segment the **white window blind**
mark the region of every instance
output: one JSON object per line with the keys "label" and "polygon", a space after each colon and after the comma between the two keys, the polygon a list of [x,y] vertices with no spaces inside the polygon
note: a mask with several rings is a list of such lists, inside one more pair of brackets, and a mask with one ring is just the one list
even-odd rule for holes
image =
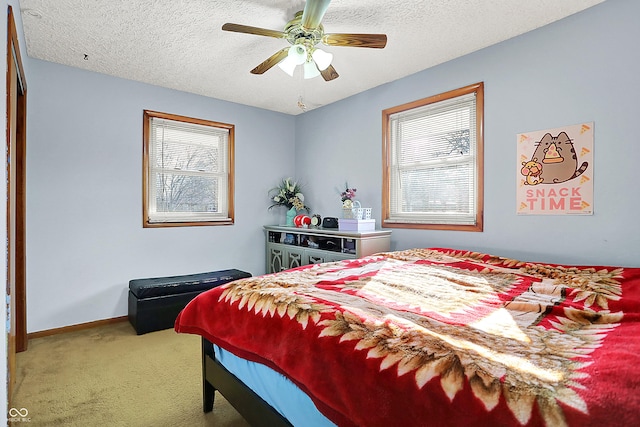
{"label": "white window blind", "polygon": [[221,128],[155,117],[151,117],[149,125],[148,212],[149,222],[188,222],[211,221],[229,221],[228,193],[229,169],[228,165],[229,129]]}
{"label": "white window blind", "polygon": [[390,149],[390,167],[389,184],[390,192],[388,221],[398,223],[472,225],[476,224],[477,200],[476,184],[478,179],[477,173],[476,96],[474,92],[389,115]]}

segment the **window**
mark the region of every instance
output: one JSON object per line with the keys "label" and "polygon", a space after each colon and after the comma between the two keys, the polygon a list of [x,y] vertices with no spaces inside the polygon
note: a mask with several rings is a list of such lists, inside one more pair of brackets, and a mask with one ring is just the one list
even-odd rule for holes
{"label": "window", "polygon": [[234,173],[233,169],[234,149],[234,126],[232,125],[145,110],[143,133],[144,144],[143,161],[143,226],[149,227],[233,224],[233,197]]}
{"label": "window", "polygon": [[483,227],[483,82],[392,108],[383,111],[383,227],[438,229],[482,231]]}

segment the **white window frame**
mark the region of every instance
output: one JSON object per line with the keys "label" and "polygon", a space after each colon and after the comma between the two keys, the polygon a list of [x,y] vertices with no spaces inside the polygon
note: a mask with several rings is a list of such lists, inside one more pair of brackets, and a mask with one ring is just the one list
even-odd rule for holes
{"label": "white window frame", "polygon": [[[234,125],[165,113],[144,110],[143,119],[143,227],[157,227],[211,225],[229,225],[234,223]],[[166,126],[179,126],[181,132],[187,132],[193,131],[194,135],[205,133],[214,136],[213,140],[218,140],[220,145],[217,151],[219,156],[215,171],[199,170],[177,170],[162,167],[163,161],[157,161],[157,156],[163,156],[161,148],[162,138],[152,130]],[[216,178],[220,184],[216,202],[217,210],[213,212],[193,212],[185,211],[164,212],[158,211],[156,204],[157,175],[162,173],[196,176],[207,178]],[[194,145],[193,141],[185,141],[185,146]],[[183,141],[172,141],[174,147]]]}
{"label": "white window frame", "polygon": [[[472,85],[384,110],[382,119],[383,131],[383,186],[382,203],[383,217],[381,223],[382,227],[454,230],[465,231],[483,231],[483,105],[484,93],[483,82]],[[465,155],[444,157],[440,159],[433,159],[407,164],[400,164],[398,160],[401,156],[396,155],[403,143],[402,136],[398,135],[398,123],[402,120],[420,119],[441,113],[443,109],[458,108],[462,111],[468,108],[470,112],[469,151]],[[469,208],[468,212],[445,211],[441,209],[410,211],[402,210],[409,200],[404,197],[401,186],[401,173],[410,170],[423,171],[456,164],[469,170],[465,188],[469,195]],[[422,127],[420,137],[426,142],[430,135],[443,131]],[[461,182],[455,185],[465,185]]]}

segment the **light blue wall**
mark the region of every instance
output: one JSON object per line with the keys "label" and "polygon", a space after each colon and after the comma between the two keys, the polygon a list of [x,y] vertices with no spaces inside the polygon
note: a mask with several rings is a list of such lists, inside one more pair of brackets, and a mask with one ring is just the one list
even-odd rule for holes
{"label": "light blue wall", "polygon": [[[477,250],[526,260],[565,263],[640,266],[640,194],[636,178],[640,156],[638,137],[640,86],[639,77],[640,3],[636,0],[609,0],[604,3],[535,31],[299,116],[296,122],[296,175],[308,184],[310,203],[322,215],[339,215],[340,202],[335,189],[347,181],[358,189],[358,197],[365,206],[371,206],[378,223],[381,216],[381,161],[382,155],[381,110],[481,81],[485,83],[485,225],[483,233],[394,229],[392,236],[393,249],[437,246]],[[516,134],[591,121],[595,122],[594,195],[594,216],[516,216]]]}
{"label": "light blue wall", "polygon": [[[264,274],[265,266],[263,224],[275,223],[284,218],[284,212],[267,212],[267,191],[283,177],[294,173],[294,117],[286,115],[112,77],[38,60],[31,59],[28,80],[27,230],[27,268],[28,332],[35,331],[126,315],[128,283],[129,279],[201,272],[230,268],[238,268],[255,274]],[[235,226],[142,229],[142,121],[144,109],[171,113],[234,124],[236,128],[235,149]]]}

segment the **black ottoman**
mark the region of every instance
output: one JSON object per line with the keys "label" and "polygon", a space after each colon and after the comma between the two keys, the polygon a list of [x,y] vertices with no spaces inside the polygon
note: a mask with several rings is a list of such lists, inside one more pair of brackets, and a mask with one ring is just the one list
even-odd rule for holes
{"label": "black ottoman", "polygon": [[235,269],[217,271],[190,275],[140,279],[134,279],[129,282],[128,311],[128,318],[138,335],[173,327],[176,317],[189,301],[202,292],[237,279],[251,277],[250,273]]}

